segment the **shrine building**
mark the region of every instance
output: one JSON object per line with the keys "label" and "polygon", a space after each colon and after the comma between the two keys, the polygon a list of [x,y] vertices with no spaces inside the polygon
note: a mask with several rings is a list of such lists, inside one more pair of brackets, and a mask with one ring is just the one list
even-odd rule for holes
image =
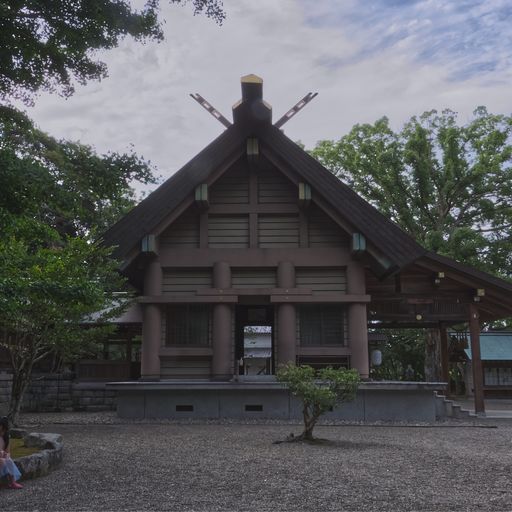
{"label": "shrine building", "polygon": [[[512,316],[512,284],[424,249],[399,227],[374,208],[285,135],[281,126],[304,105],[299,104],[273,125],[271,107],[263,98],[263,81],[250,74],[242,78],[242,99],[234,105],[231,123],[204,101],[203,105],[226,127],[223,133],[104,234],[104,244],[115,247],[114,256],[122,261],[121,271],[138,292],[137,300],[142,307],[141,380],[111,384],[118,392],[118,413],[125,417],[237,416],[293,417],[299,411],[273,376],[279,366],[287,363],[356,368],[365,381],[369,376],[368,331],[377,328],[419,327],[438,330],[441,341],[443,382],[448,380],[447,327],[469,321],[477,412],[483,413],[482,369],[478,347],[481,323]],[[363,382],[356,402],[345,407],[340,413],[356,419],[433,419],[433,391],[443,389],[444,383]]]}

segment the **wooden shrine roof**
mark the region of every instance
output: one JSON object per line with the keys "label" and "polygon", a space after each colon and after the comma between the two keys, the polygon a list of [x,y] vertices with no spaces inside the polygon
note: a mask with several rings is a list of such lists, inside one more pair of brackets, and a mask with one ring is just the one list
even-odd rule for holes
{"label": "wooden shrine roof", "polygon": [[[426,276],[441,271],[447,271],[456,282],[459,292],[470,295],[471,288],[486,288],[486,318],[490,320],[512,315],[512,284],[489,274],[426,250],[400,228],[357,194],[290,139],[278,128],[271,123],[271,109],[263,100],[257,84],[251,82],[245,91],[242,85],[242,101],[237,104],[233,112],[234,123],[228,126],[225,131],[105,233],[103,239],[104,245],[115,246],[114,257],[126,261],[137,255],[140,250],[141,239],[148,234],[157,234],[164,228],[163,224],[187,202],[192,202],[195,188],[202,183],[211,184],[246,154],[248,138],[257,138],[260,154],[291,180],[307,182],[312,189],[313,201],[321,203],[332,212],[354,233],[361,233],[372,247],[388,260],[388,274],[399,273],[412,267],[421,267]],[[383,283],[381,287],[376,290],[382,294],[387,293],[399,298],[400,294]],[[429,286],[425,288],[426,293],[438,293]],[[378,299],[379,293],[371,300]]]}
{"label": "wooden shrine roof", "polygon": [[395,268],[399,269],[415,260],[427,251],[396,225],[336,177],[271,123],[251,122],[245,119],[230,126],[222,134],[107,231],[102,239],[107,246],[116,246],[114,256],[123,260],[138,245],[144,236],[152,233],[186,198],[190,196],[198,185],[205,182],[215,173],[224,166],[225,170],[240,157],[245,154],[247,138],[256,136],[260,141],[262,153],[272,160],[278,160],[291,169],[312,187],[314,198],[319,196],[325,199],[336,213],[352,227],[354,232],[362,233],[366,239],[387,257]]}

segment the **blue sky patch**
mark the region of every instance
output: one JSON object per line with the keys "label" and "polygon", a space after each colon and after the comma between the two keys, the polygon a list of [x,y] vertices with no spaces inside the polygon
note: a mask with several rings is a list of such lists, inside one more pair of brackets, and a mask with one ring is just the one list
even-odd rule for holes
{"label": "blue sky patch", "polygon": [[450,76],[452,80],[465,80],[477,76],[484,77],[489,73],[509,73],[512,63],[512,1],[508,0],[345,0],[341,2],[334,0],[317,0],[313,10],[310,2],[302,0],[308,24],[319,29],[325,28],[338,29],[351,40],[357,42],[357,51],[348,59],[329,59],[328,66],[342,66],[376,56],[390,50],[406,56],[416,62],[428,64],[440,64],[451,68]]}

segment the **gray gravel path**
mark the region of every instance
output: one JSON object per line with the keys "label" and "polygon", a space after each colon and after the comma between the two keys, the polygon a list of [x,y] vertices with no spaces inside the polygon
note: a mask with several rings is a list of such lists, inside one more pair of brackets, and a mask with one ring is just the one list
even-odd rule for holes
{"label": "gray gravel path", "polygon": [[103,424],[48,424],[37,430],[62,433],[65,444],[64,462],[58,470],[43,478],[27,482],[22,491],[0,490],[0,511],[7,511],[209,511],[408,511],[412,510],[431,511],[500,511],[512,510],[512,488],[510,484],[512,463],[512,424],[493,429],[454,425],[427,427],[377,426],[320,426],[316,435],[329,440],[319,445],[291,444],[272,444],[273,440],[282,439],[291,431],[299,432],[299,426],[254,424],[249,425],[219,424],[109,424],[103,414]]}

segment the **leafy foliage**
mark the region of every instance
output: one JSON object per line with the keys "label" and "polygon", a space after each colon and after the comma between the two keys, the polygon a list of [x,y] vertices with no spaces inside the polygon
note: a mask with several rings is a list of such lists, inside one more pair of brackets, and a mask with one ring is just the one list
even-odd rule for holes
{"label": "leafy foliage", "polygon": [[[57,140],[36,128],[26,115],[6,104],[17,98],[30,105],[38,91],[47,90],[69,96],[74,92],[74,83],[106,77],[106,65],[95,58],[97,51],[115,48],[123,37],[132,35],[137,41],[161,40],[163,36],[159,13],[159,0],[147,0],[143,8],[137,12],[128,0],[52,0],[0,0],[0,102],[0,159],[0,311],[0,344],[9,350],[14,371],[9,416],[16,422],[24,392],[29,383],[33,365],[52,351],[68,358],[75,357],[103,331],[103,327],[83,329],[81,324],[93,313],[100,311],[98,323],[118,314],[122,306],[116,295],[125,286],[116,269],[118,265],[109,258],[111,248],[100,247],[96,237],[114,222],[134,204],[133,180],[146,184],[155,182],[151,165],[134,153],[97,155],[92,148],[76,142]],[[173,3],[193,5],[195,14],[203,13],[221,24],[225,16],[221,0],[169,0]]]}
{"label": "leafy foliage", "polygon": [[[35,93],[41,90],[56,92],[69,97],[74,91],[74,81],[82,84],[89,80],[107,77],[106,64],[94,58],[98,50],[106,50],[116,47],[124,36],[130,36],[139,41],[150,40],[160,41],[163,37],[161,22],[159,18],[159,0],[147,0],[143,8],[137,11],[133,8],[128,0],[84,0],[80,1],[58,0],[0,0],[0,95],[0,99],[15,98],[31,104]],[[202,13],[221,24],[225,16],[221,0],[170,0],[171,3],[192,3],[195,14]]]}
{"label": "leafy foliage", "polygon": [[98,323],[117,312],[117,292],[123,289],[124,283],[117,272],[117,264],[108,257],[111,249],[100,247],[96,241],[98,235],[136,203],[131,182],[151,183],[155,181],[151,164],[133,153],[98,155],[89,146],[67,141],[58,141],[35,127],[26,115],[11,107],[0,107],[0,231],[0,344],[9,350],[14,371],[9,415],[15,423],[24,392],[30,380],[33,365],[51,352],[69,360],[88,350],[107,331],[105,327],[91,325],[88,330],[80,327],[87,315],[104,309],[104,313],[96,319]]}
{"label": "leafy foliage", "polygon": [[9,351],[14,372],[9,415],[16,422],[23,394],[30,380],[33,365],[53,352],[69,359],[79,354],[99,336],[98,329],[83,329],[83,323],[92,312],[103,311],[96,321],[102,322],[119,313],[119,308],[112,307],[117,292],[123,288],[123,281],[117,271],[117,264],[109,257],[111,249],[102,247],[84,237],[62,239],[54,229],[35,220],[24,217],[11,217],[10,225],[4,224],[3,236],[0,241],[0,345]]}
{"label": "leafy foliage", "polygon": [[387,338],[385,345],[379,348],[382,352],[382,363],[379,367],[372,368],[371,377],[377,380],[403,380],[405,377],[404,372],[409,363],[414,371],[415,380],[424,380],[424,369],[425,355],[424,351],[425,339],[424,333],[420,330],[416,329],[402,329],[398,330],[386,329],[385,333]]}
{"label": "leafy foliage", "polygon": [[312,153],[319,161],[427,248],[503,277],[512,278],[512,117],[490,114],[483,106],[474,111],[474,118],[465,125],[458,125],[456,114],[448,109],[439,114],[434,110],[410,119],[399,132],[393,131],[385,117],[372,124],[355,125],[349,134],[336,141],[320,141]]}
{"label": "leafy foliage", "polygon": [[289,364],[277,370],[277,380],[286,384],[291,392],[303,402],[304,432],[295,440],[304,439],[312,439],[314,426],[321,415],[345,402],[354,401],[360,380],[359,373],[355,370],[325,368],[317,371],[309,365],[297,366]]}
{"label": "leafy foliage", "polygon": [[55,229],[62,236],[75,236],[89,234],[92,230],[103,231],[135,204],[135,198],[131,184],[135,181],[145,184],[156,182],[151,164],[133,152],[126,154],[110,153],[100,156],[95,153],[91,147],[74,142],[57,140],[35,127],[30,119],[23,113],[13,108],[0,106],[0,188],[3,192],[0,198],[0,210],[15,215],[24,215],[37,220]]}

